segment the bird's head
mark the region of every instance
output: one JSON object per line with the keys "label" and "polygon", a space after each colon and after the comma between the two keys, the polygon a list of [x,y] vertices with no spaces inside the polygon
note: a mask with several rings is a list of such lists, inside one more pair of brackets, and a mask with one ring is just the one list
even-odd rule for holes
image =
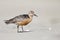
{"label": "bird's head", "polygon": [[34,11],[30,11],[29,13],[30,14],[28,15],[33,17],[34,16],[38,17],[35,13],[34,15]]}

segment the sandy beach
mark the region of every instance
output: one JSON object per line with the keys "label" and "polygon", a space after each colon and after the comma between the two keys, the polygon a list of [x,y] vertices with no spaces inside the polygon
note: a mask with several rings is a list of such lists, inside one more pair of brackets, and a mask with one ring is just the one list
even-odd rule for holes
{"label": "sandy beach", "polygon": [[[60,0],[0,0],[0,40],[60,40]],[[30,32],[18,33],[17,33],[16,29],[17,31],[16,25],[14,24],[6,25],[4,22],[4,20],[7,20],[16,16],[19,15],[26,13],[27,13],[31,10],[34,10],[36,12],[34,13],[38,15],[38,17],[34,17],[31,23],[24,27],[24,30],[30,30]],[[21,30],[21,29],[20,28],[20,30]]]}

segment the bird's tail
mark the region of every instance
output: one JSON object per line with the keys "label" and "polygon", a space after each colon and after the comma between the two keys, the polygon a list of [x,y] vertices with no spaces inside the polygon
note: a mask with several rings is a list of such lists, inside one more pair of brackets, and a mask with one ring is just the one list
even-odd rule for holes
{"label": "bird's tail", "polygon": [[6,24],[10,24],[10,21],[8,20],[4,20]]}

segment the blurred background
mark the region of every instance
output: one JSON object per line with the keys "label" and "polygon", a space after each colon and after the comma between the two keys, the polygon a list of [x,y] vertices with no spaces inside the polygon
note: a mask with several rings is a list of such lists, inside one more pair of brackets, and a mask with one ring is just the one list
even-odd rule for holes
{"label": "blurred background", "polygon": [[[0,0],[0,34],[2,35],[0,36],[1,38],[0,38],[1,40],[5,40],[6,39],[6,40],[60,40],[59,38],[60,38],[60,0]],[[21,14],[28,13],[31,10],[35,11],[35,14],[37,14],[38,15],[38,17],[34,17],[31,23],[25,27],[24,27],[25,31],[27,29],[31,30],[33,32],[23,33],[23,34],[21,34],[21,35],[16,32],[16,25],[12,24],[11,25],[7,25],[4,23],[4,20],[6,20],[14,17]],[[11,33],[13,33],[11,34]],[[11,35],[13,35],[11,36]],[[37,35],[38,34],[38,35]],[[20,35],[20,36],[19,35]],[[8,36],[9,36],[9,37]],[[7,38],[8,37],[8,38]],[[3,38],[4,38],[4,39]]]}

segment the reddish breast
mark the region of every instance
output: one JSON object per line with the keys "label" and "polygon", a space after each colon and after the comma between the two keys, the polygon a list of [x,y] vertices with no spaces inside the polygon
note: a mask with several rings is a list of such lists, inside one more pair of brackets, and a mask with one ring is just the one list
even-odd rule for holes
{"label": "reddish breast", "polygon": [[32,19],[31,18],[27,18],[27,19],[22,20],[24,21],[22,21],[16,23],[22,26],[26,25],[32,21]]}

